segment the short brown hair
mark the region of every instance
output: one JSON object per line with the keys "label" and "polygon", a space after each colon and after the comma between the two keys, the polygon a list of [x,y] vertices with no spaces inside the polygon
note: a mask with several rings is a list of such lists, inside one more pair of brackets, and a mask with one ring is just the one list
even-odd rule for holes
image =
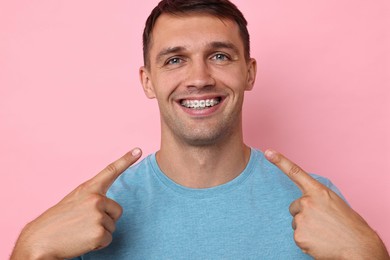
{"label": "short brown hair", "polygon": [[247,22],[241,11],[231,2],[228,0],[162,0],[152,11],[148,18],[147,18],[143,34],[143,51],[144,65],[149,68],[149,53],[151,41],[151,33],[159,16],[164,13],[176,15],[192,13],[203,13],[212,15],[224,19],[228,19],[236,22],[239,28],[241,37],[244,44],[244,54],[246,59],[249,60],[250,56],[250,43],[249,34],[247,28]]}

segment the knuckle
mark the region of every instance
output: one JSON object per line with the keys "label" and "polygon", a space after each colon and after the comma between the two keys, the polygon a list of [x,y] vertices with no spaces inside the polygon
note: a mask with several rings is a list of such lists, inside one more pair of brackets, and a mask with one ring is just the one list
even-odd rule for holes
{"label": "knuckle", "polygon": [[113,238],[112,239],[112,235],[108,233],[102,242],[101,245],[102,248],[106,247],[111,243]]}
{"label": "knuckle", "polygon": [[77,187],[75,191],[76,191],[76,193],[80,195],[81,194],[83,194],[90,193],[91,189],[93,189],[96,184],[93,180],[89,180],[81,184]]}
{"label": "knuckle", "polygon": [[117,221],[122,215],[123,211],[121,207],[119,207],[112,212],[112,216],[113,220]]}
{"label": "knuckle", "polygon": [[112,234],[106,230],[103,226],[98,226],[94,231],[93,235],[92,233],[91,248],[94,250],[101,249],[109,245],[112,241]]}
{"label": "knuckle", "polygon": [[102,245],[105,239],[106,233],[105,228],[99,225],[98,225],[90,231],[89,247],[89,251],[100,249],[103,247]]}
{"label": "knuckle", "polygon": [[76,192],[79,194],[81,194],[88,190],[89,189],[91,185],[90,181],[86,181],[88,182],[85,182],[81,184],[76,188]]}
{"label": "knuckle", "polygon": [[102,205],[104,203],[104,199],[101,195],[93,193],[94,194],[89,194],[88,198],[86,199],[86,203],[91,206],[93,207],[91,208],[99,209]]}
{"label": "knuckle", "polygon": [[92,235],[92,241],[94,241],[94,244],[97,245],[101,243],[104,239],[106,235],[106,231],[107,232],[103,226],[99,225],[94,229],[94,231]]}
{"label": "knuckle", "polygon": [[118,170],[116,165],[114,164],[116,163],[112,163],[108,165],[107,165],[105,169],[107,169],[105,170],[111,173],[115,173],[113,174],[117,173]]}
{"label": "knuckle", "polygon": [[290,177],[291,176],[294,176],[298,174],[301,170],[301,169],[298,165],[294,164],[293,164],[290,169],[288,173]]}
{"label": "knuckle", "polygon": [[329,199],[331,198],[331,194],[330,190],[324,187],[325,188],[321,188],[318,190],[320,197],[321,195],[321,198],[325,199]]}
{"label": "knuckle", "polygon": [[298,226],[303,223],[305,223],[304,217],[303,214],[298,214],[294,217],[294,221],[297,226]]}
{"label": "knuckle", "polygon": [[112,234],[116,229],[116,227],[115,222],[112,227]]}
{"label": "knuckle", "polygon": [[111,203],[111,208],[110,212],[108,212],[111,218],[115,221],[116,221],[121,217],[123,212],[123,208],[117,203],[115,201],[111,201],[112,205]]}
{"label": "knuckle", "polygon": [[111,219],[110,221],[107,221],[106,225],[107,231],[108,229],[111,234],[116,230],[116,226],[114,220]]}
{"label": "knuckle", "polygon": [[296,220],[294,217],[291,223],[291,227],[292,225],[293,230],[296,230],[297,227]]}
{"label": "knuckle", "polygon": [[103,225],[105,221],[105,218],[103,214],[95,214],[93,218],[94,223],[95,223],[100,226],[101,225]]}
{"label": "knuckle", "polygon": [[118,219],[122,216],[123,212],[123,208],[119,205],[118,206],[118,218],[116,219]]}
{"label": "knuckle", "polygon": [[292,216],[296,215],[297,213],[298,212],[296,203],[291,203],[289,207],[289,211]]}
{"label": "knuckle", "polygon": [[305,197],[301,197],[300,202],[301,207],[302,209],[307,208],[311,208],[313,206],[313,202],[311,198],[307,196],[303,196]]}
{"label": "knuckle", "polygon": [[115,203],[115,211],[117,214],[118,218],[120,218],[121,214],[122,216],[123,210],[122,206],[117,203]]}
{"label": "knuckle", "polygon": [[296,230],[294,233],[294,240],[299,247],[301,247],[302,238],[301,234],[302,233],[298,231],[300,230]]}
{"label": "knuckle", "polygon": [[307,249],[307,242],[305,238],[304,234],[297,229],[294,233],[294,240],[295,242],[298,246],[299,247],[304,250]]}

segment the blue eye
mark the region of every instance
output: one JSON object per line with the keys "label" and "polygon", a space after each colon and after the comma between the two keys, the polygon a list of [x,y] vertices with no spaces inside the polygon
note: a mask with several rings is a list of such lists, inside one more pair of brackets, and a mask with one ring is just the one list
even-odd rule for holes
{"label": "blue eye", "polygon": [[167,61],[167,64],[174,65],[172,64],[177,64],[181,63],[182,60],[180,58],[174,57],[176,58],[172,58]]}
{"label": "blue eye", "polygon": [[227,55],[220,53],[217,54],[212,57],[212,59],[219,61],[225,61],[229,59]]}

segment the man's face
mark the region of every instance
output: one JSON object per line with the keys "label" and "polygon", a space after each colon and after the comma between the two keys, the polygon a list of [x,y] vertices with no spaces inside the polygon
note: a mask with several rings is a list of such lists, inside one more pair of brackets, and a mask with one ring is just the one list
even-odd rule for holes
{"label": "man's face", "polygon": [[158,19],[152,32],[152,38],[149,52],[150,62],[150,68],[141,67],[140,72],[141,79],[146,95],[150,98],[156,98],[158,102],[161,116],[162,138],[179,141],[192,145],[206,145],[215,144],[233,135],[241,136],[241,113],[244,94],[244,90],[250,90],[253,86],[256,74],[256,60],[245,60],[243,44],[237,24],[229,20],[222,20],[213,16],[196,14],[177,16],[163,14]]}

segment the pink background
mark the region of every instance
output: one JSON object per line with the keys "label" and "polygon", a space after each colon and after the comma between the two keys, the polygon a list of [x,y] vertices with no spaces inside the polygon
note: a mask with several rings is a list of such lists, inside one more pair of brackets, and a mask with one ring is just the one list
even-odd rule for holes
{"label": "pink background", "polygon": [[[159,117],[156,102],[145,98],[138,79],[138,69],[141,64],[141,34],[145,18],[157,1],[129,1],[21,0],[0,2],[0,176],[1,184],[0,259],[6,259],[20,230],[27,222],[58,201],[76,186],[94,175],[107,164],[135,146],[140,146],[146,155],[159,148]],[[247,94],[244,110],[245,141],[252,146],[264,149],[272,147],[281,151],[308,171],[329,177],[342,191],[350,203],[381,235],[388,247],[390,246],[390,68],[390,19],[389,0],[364,1],[360,0],[330,0],[324,1],[298,0],[253,1],[235,0],[247,17],[252,38],[252,54],[259,62],[259,73],[255,89]]]}

